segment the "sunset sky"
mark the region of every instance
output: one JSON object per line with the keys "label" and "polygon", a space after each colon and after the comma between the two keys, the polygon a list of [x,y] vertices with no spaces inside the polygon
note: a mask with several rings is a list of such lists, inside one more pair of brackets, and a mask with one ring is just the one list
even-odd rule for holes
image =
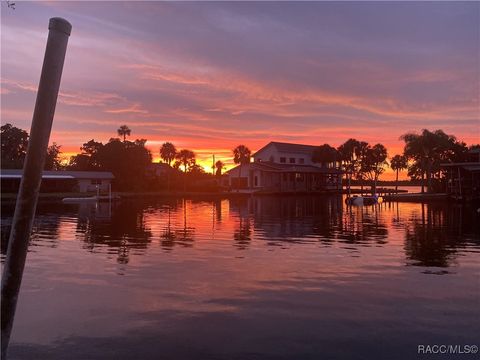
{"label": "sunset sky", "polygon": [[159,146],[166,141],[173,142],[177,147],[193,149],[203,166],[210,166],[212,153],[218,158],[231,163],[231,149],[242,143],[254,151],[270,141],[339,145],[351,136],[372,143],[381,142],[388,147],[390,157],[400,152],[403,145],[399,138],[404,132],[441,129],[470,144],[480,142],[479,96],[480,52],[480,3],[412,2],[405,3],[289,2],[201,3],[175,2],[17,2],[15,11],[1,3],[1,121],[29,130],[48,31],[48,19],[55,16],[65,17],[73,26],[68,48],[51,140],[61,145],[66,156],[79,151],[81,144],[93,138],[103,143],[116,136],[116,128],[126,123],[132,130],[131,139],[144,137],[157,162]]}

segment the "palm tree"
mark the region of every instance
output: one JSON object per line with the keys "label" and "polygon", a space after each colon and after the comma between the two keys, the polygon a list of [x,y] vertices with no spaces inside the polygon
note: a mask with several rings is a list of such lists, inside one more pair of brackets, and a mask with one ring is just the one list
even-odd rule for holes
{"label": "palm tree", "polygon": [[348,182],[347,189],[350,196],[351,180],[352,176],[358,169],[358,161],[356,157],[356,148],[360,146],[360,142],[355,139],[351,138],[343,144],[339,146],[337,150],[338,150],[343,168],[347,177]]}
{"label": "palm tree", "polygon": [[131,129],[126,125],[122,125],[118,130],[117,128],[117,132],[119,136],[123,136],[123,142],[127,141],[126,140],[126,136],[130,136],[131,132]]}
{"label": "palm tree", "polygon": [[336,163],[338,159],[339,161],[340,156],[339,152],[334,148],[328,144],[325,144],[320,146],[315,149],[312,155],[312,162],[317,163],[321,163],[322,167],[326,167],[326,165],[330,163],[334,163],[336,168]]}
{"label": "palm tree", "polygon": [[437,130],[432,132],[424,128],[421,134],[409,133],[402,135],[401,139],[405,141],[404,154],[412,162],[409,168],[409,175],[413,178],[421,177],[422,181],[422,194],[424,190],[425,177],[428,187],[428,191],[432,192],[432,176],[436,173],[440,174],[440,163],[447,162],[461,155],[465,150],[465,144],[458,141],[453,135],[448,135],[441,130]]}
{"label": "palm tree", "polygon": [[[234,163],[239,165],[239,172],[238,179],[240,179],[241,175],[242,165],[247,164],[250,162],[251,152],[249,148],[244,145],[238,145],[233,151],[234,159]],[[240,180],[238,180],[238,186],[240,186]]]}
{"label": "palm tree", "polygon": [[396,171],[396,183],[395,190],[397,193],[398,189],[398,179],[399,171],[405,170],[408,166],[408,162],[406,157],[401,155],[395,155],[391,160],[390,167],[391,165],[392,170]]}
{"label": "palm tree", "polygon": [[175,158],[176,158],[179,164],[179,166],[183,166],[184,168],[184,193],[186,189],[186,182],[187,170],[189,170],[194,166],[196,162],[195,157],[195,153],[190,150],[185,149],[181,150],[177,153]]}
{"label": "palm tree", "polygon": [[169,142],[166,142],[161,146],[160,151],[160,156],[170,167],[172,162],[175,158],[177,154],[177,152],[176,148],[173,144]]}
{"label": "palm tree", "polygon": [[184,167],[184,171],[185,173],[196,163],[195,154],[193,151],[185,149],[182,149],[184,150],[180,150],[176,155],[175,158],[179,161],[180,165]]}
{"label": "palm tree", "polygon": [[[160,155],[163,161],[164,160],[170,167],[172,162],[175,158],[177,154],[177,150],[173,144],[169,142],[166,142],[161,146],[160,151]],[[167,178],[167,191],[170,192],[170,184],[171,168],[168,169]]]}
{"label": "palm tree", "polygon": [[218,160],[215,164],[216,171],[215,174],[218,177],[220,177],[222,173],[223,168],[224,170],[225,164],[220,160]]}
{"label": "palm tree", "polygon": [[373,181],[372,189],[374,194],[376,193],[376,189],[377,183],[379,177],[385,170],[384,166],[387,165],[387,150],[383,144],[377,144],[371,147],[367,147],[365,156],[362,160],[361,168],[362,173],[366,175],[369,180]]}

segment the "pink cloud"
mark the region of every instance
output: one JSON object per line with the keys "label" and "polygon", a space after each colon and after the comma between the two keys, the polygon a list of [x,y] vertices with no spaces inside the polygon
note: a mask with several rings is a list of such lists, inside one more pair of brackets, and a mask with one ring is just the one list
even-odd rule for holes
{"label": "pink cloud", "polygon": [[131,106],[126,108],[114,109],[108,109],[103,111],[107,113],[118,114],[130,113],[139,114],[148,114],[148,111],[141,108],[141,105],[138,103],[136,103]]}

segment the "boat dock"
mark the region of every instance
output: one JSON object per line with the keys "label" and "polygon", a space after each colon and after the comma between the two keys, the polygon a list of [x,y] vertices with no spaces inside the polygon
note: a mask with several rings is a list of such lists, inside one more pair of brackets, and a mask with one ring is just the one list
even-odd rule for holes
{"label": "boat dock", "polygon": [[383,196],[383,200],[386,201],[409,202],[420,202],[441,201],[445,201],[449,199],[448,194],[444,193],[403,193],[399,194],[387,194]]}

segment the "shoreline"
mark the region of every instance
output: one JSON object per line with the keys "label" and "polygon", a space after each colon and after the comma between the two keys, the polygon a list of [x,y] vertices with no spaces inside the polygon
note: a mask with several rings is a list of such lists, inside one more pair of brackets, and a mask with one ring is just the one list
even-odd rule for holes
{"label": "shoreline", "polygon": [[[308,192],[304,191],[290,192],[258,192],[242,191],[238,192],[234,191],[226,192],[197,192],[189,191],[185,192],[181,191],[175,192],[160,191],[140,192],[112,192],[112,201],[119,201],[126,199],[144,198],[148,197],[181,198],[185,197],[190,198],[235,198],[259,196],[289,196],[340,196],[348,194],[347,188],[340,191],[324,191]],[[402,190],[380,189],[379,193],[383,198],[385,202],[437,202],[442,201],[452,203],[459,202],[451,198],[445,193],[432,194],[426,193],[409,193],[406,190]],[[60,202],[65,198],[71,197],[80,198],[89,198],[97,194],[91,193],[82,193],[75,192],[71,193],[39,193],[39,201],[46,202],[44,201]],[[15,202],[17,197],[17,193],[1,193],[1,202]],[[351,189],[349,194],[361,194],[360,189]],[[103,195],[101,201],[109,201],[108,196]],[[363,193],[368,194],[369,192],[364,190]]]}

